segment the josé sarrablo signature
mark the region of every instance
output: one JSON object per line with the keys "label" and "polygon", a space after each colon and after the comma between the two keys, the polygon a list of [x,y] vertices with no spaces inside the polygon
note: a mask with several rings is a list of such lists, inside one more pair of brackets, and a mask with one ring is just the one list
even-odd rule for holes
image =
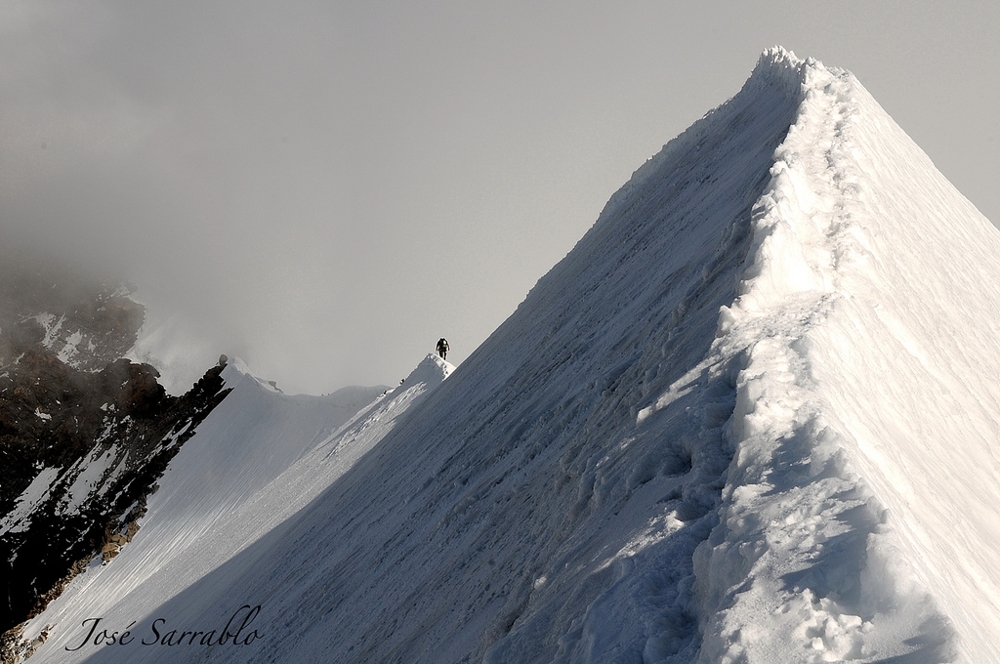
{"label": "jos\u00e9 sarrablo signature", "polygon": [[169,626],[167,619],[160,617],[155,619],[140,633],[133,631],[137,621],[132,622],[123,630],[100,629],[102,618],[98,617],[85,619],[81,625],[84,629],[89,629],[85,637],[74,647],[65,647],[66,651],[76,651],[88,645],[123,646],[135,645],[156,646],[200,645],[205,646],[225,645],[246,646],[263,636],[257,629],[251,629],[251,625],[261,611],[261,605],[252,606],[245,604],[235,611],[229,618],[222,629],[198,630],[186,629],[182,631]]}

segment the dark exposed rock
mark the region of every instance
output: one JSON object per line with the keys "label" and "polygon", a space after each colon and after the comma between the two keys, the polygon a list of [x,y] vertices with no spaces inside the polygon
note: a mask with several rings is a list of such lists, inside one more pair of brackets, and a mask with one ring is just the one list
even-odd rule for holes
{"label": "dark exposed rock", "polygon": [[11,362],[27,348],[40,344],[72,367],[88,371],[99,371],[110,362],[124,356],[135,343],[145,315],[144,307],[126,297],[131,289],[125,285],[82,281],[77,276],[54,271],[26,270],[13,274],[0,270],[0,366]]}
{"label": "dark exposed rock", "polygon": [[[145,511],[145,499],[173,457],[203,419],[225,395],[220,367],[213,368],[183,397],[167,396],[156,382],[154,369],[120,360],[98,374],[85,376],[71,369],[64,385],[80,381],[80,385],[62,389],[60,405],[53,409],[51,386],[40,399],[36,392],[24,391],[10,409],[17,412],[13,433],[7,431],[0,441],[0,452],[13,463],[5,466],[3,487],[6,512],[15,506],[15,500],[43,468],[58,469],[44,496],[23,519],[4,524],[13,527],[0,535],[0,627],[3,631],[39,613],[72,576],[73,566],[103,553],[115,552],[132,538]],[[97,486],[74,486],[74,481],[87,466],[109,455]],[[34,402],[49,409],[50,420],[41,420],[29,409]]]}
{"label": "dark exposed rock", "polygon": [[[204,418],[228,394],[220,375],[224,366],[212,367],[188,393],[178,398],[165,393],[154,367],[119,358],[134,344],[143,315],[143,308],[107,287],[89,290],[70,282],[51,283],[36,276],[0,280],[0,627],[5,643],[13,643],[17,625],[41,611],[75,575],[99,555],[105,562],[114,557],[139,529],[149,495],[172,458]],[[86,482],[76,481],[90,467]]]}

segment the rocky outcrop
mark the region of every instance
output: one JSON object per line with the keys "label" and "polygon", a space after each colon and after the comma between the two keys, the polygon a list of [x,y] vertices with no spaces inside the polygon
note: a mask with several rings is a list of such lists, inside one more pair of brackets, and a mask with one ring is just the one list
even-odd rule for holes
{"label": "rocky outcrop", "polygon": [[182,397],[167,396],[154,367],[118,358],[130,348],[142,319],[142,307],[110,289],[82,290],[19,277],[0,285],[0,619],[5,644],[16,642],[16,626],[44,609],[79,571],[95,560],[110,561],[140,528],[147,498],[170,461],[199,424],[227,393],[220,375],[224,364],[213,367]]}
{"label": "rocky outcrop", "polygon": [[86,371],[99,371],[110,362],[126,355],[135,343],[145,316],[145,308],[129,298],[133,288],[125,284],[81,280],[78,276],[56,271],[34,269],[15,272],[0,271],[0,366],[13,361],[25,348],[38,345],[46,349],[70,367]]}
{"label": "rocky outcrop", "polygon": [[[17,387],[0,393],[0,409],[7,421],[0,438],[0,450],[5,460],[5,516],[0,523],[0,628],[5,630],[38,613],[71,577],[73,566],[101,555],[108,560],[135,535],[145,511],[145,500],[168,463],[208,413],[226,395],[218,366],[213,368],[183,397],[170,397],[155,383],[155,369],[121,360],[96,374],[84,375],[74,370],[65,371],[63,383],[34,382],[21,372]],[[24,487],[12,499],[17,486]]]}

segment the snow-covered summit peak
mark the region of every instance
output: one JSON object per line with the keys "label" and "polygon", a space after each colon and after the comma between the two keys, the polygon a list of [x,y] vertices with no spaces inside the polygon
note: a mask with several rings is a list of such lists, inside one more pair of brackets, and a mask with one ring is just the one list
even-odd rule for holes
{"label": "snow-covered summit peak", "polygon": [[[849,81],[856,84],[856,79],[846,70],[836,67],[828,67],[813,57],[800,58],[793,52],[780,46],[774,46],[764,50],[739,94],[726,104],[731,104],[751,94],[758,94],[768,89],[777,90],[800,103],[804,101],[810,91],[817,93],[835,81]],[[709,117],[719,109],[708,113]]]}
{"label": "snow-covered summit peak", "polygon": [[225,360],[226,367],[222,373],[223,378],[232,379],[245,375],[252,375],[252,371],[243,359],[239,357],[232,357]]}
{"label": "snow-covered summit peak", "polygon": [[744,96],[748,93],[755,94],[770,88],[779,90],[790,98],[801,99],[807,70],[811,67],[823,65],[812,59],[800,59],[791,51],[779,46],[774,46],[763,50],[751,74],[746,81],[740,94]]}
{"label": "snow-covered summit peak", "polygon": [[[227,358],[224,354],[218,362],[225,367],[221,374],[228,388],[233,388],[245,384],[252,384],[261,390],[280,394],[284,394],[275,381],[265,379],[255,374],[248,364],[240,357]],[[370,388],[358,388],[364,390]]]}
{"label": "snow-covered summit peak", "polygon": [[807,61],[796,56],[794,52],[779,45],[775,45],[763,50],[754,69],[778,67],[795,70],[799,70]]}
{"label": "snow-covered summit peak", "polygon": [[[234,391],[176,460],[150,507],[149,525],[108,571],[142,557],[141,539],[155,536],[153,521],[170,492],[187,499],[188,472],[220,484],[204,450],[214,445],[219,466],[234,478],[237,518],[218,519],[240,537],[250,523],[257,537],[238,558],[221,543],[211,552],[228,561],[158,606],[148,587],[174,592],[183,563],[152,565],[160,579],[119,601],[120,583],[90,584],[62,615],[69,634],[88,616],[103,616],[109,626],[135,619],[137,603],[172,626],[207,625],[240,603],[263,605],[259,648],[213,650],[213,661],[397,660],[454,662],[621,661],[776,664],[831,661],[998,662],[1000,576],[988,553],[997,550],[1000,464],[997,455],[1000,347],[989,325],[1000,305],[1000,234],[960,196],[849,73],[769,48],[740,92],[668,144],[613,197],[592,229],[444,386],[452,366],[430,354],[404,380],[331,434],[302,441],[305,454],[258,493],[260,471],[234,465],[233,441],[244,465],[255,449],[266,460],[288,421],[303,431],[301,412],[269,413],[260,403],[302,401],[253,390]],[[124,661],[188,661],[194,650],[107,648],[101,654]],[[36,660],[66,662],[65,637],[54,632]],[[216,528],[185,516],[180,542]],[[289,513],[310,499],[277,529],[264,533],[260,516]],[[52,609],[25,628],[31,639],[54,618]],[[243,423],[248,433],[233,437],[231,422]]]}
{"label": "snow-covered summit peak", "polygon": [[698,153],[716,143],[721,128],[730,133],[748,139],[751,131],[760,130],[759,118],[769,113],[775,114],[777,131],[785,131],[794,120],[794,115],[787,122],[783,119],[800,104],[805,94],[806,70],[810,67],[823,67],[817,60],[801,60],[792,52],[779,46],[774,46],[763,51],[755,67],[739,92],[723,104],[713,109],[683,132],[666,143],[661,151],[651,157],[634,172],[629,180],[611,196],[598,218],[597,225],[621,213],[623,205],[634,200],[647,185],[663,177],[676,166],[677,162],[698,158]]}

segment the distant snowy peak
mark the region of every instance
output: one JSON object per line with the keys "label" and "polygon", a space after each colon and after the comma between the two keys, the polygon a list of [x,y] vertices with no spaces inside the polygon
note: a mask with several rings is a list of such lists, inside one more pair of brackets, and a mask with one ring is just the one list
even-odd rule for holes
{"label": "distant snowy peak", "polygon": [[228,387],[235,387],[248,381],[258,384],[261,388],[272,391],[280,392],[275,384],[259,377],[255,376],[250,368],[241,358],[237,357],[228,358],[224,356],[219,360],[220,364],[224,365],[221,375]]}

